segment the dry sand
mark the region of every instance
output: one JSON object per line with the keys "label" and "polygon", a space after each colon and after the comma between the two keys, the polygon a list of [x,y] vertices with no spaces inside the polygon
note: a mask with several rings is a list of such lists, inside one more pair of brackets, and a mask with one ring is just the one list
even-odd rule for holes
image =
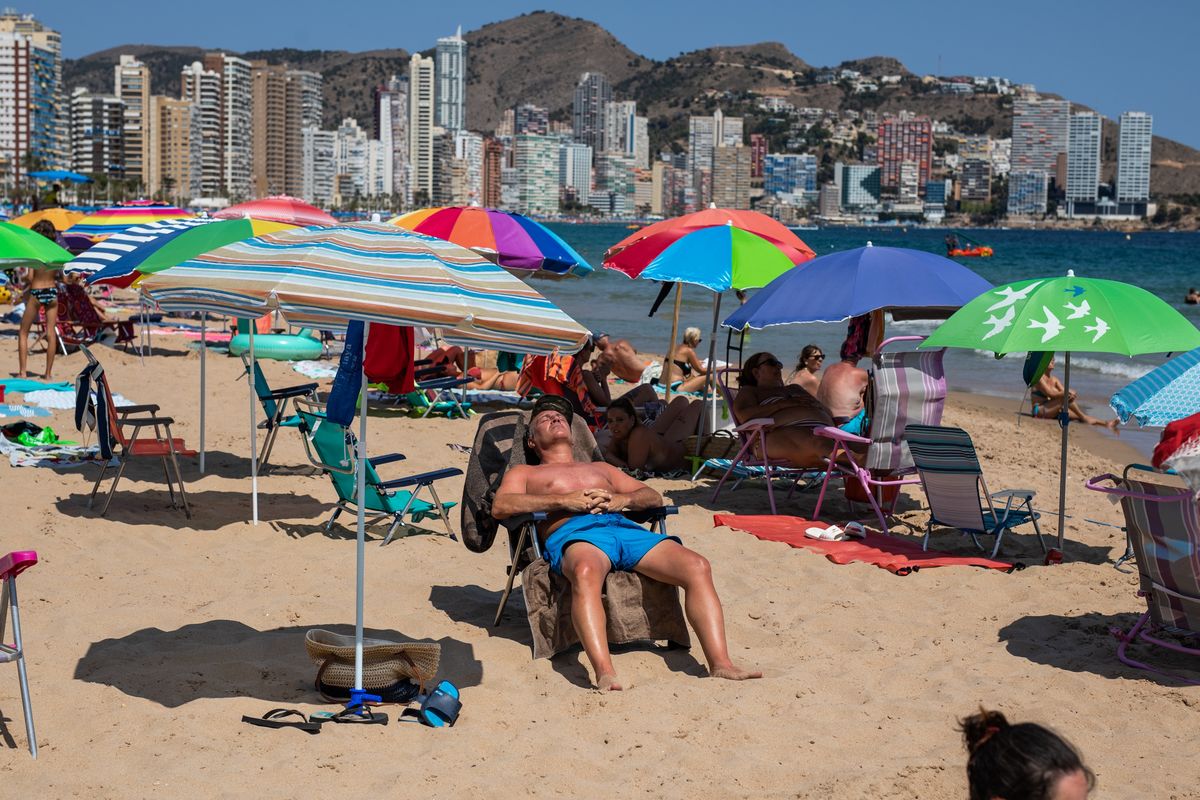
{"label": "dry sand", "polygon": [[[1014,535],[1003,554],[1031,565],[1015,573],[942,567],[899,578],[869,565],[837,566],[818,556],[712,525],[712,512],[766,513],[765,490],[749,485],[709,503],[709,484],[653,481],[682,511],[671,527],[713,563],[735,658],[764,670],[765,679],[736,685],[705,678],[698,648],[689,653],[634,648],[616,655],[616,667],[633,689],[615,696],[593,693],[579,652],[534,663],[519,591],[500,627],[489,626],[504,578],[504,548],[477,555],[444,536],[415,535],[379,548],[380,527],[367,549],[367,624],[374,635],[441,641],[442,676],[461,686],[464,710],[454,730],[434,730],[414,724],[329,728],[318,736],[248,727],[238,718],[279,706],[320,709],[302,639],[309,627],[352,630],[354,549],[352,528],[322,529],[334,497],[328,481],[307,467],[298,436],[285,430],[272,457],[278,467],[260,479],[262,523],[250,525],[246,390],[235,358],[209,358],[208,475],[185,463],[194,519],[172,510],[154,464],[132,466],[105,519],[85,507],[96,469],[0,468],[5,512],[0,551],[36,548],[42,562],[19,579],[40,752],[36,763],[26,753],[15,669],[0,669],[0,709],[7,728],[0,751],[0,783],[7,797],[191,797],[604,795],[659,797],[964,797],[964,756],[954,719],[984,705],[1054,726],[1076,742],[1099,777],[1098,797],[1195,797],[1200,687],[1185,687],[1120,665],[1107,628],[1131,623],[1145,605],[1134,595],[1136,580],[1105,563],[1124,548],[1119,529],[1072,520],[1066,565],[1045,568],[1032,534]],[[1056,507],[1058,430],[1053,423],[1017,419],[1008,403],[957,395],[947,407],[946,422],[967,427],[980,449],[991,488],[1034,486],[1042,509]],[[150,360],[101,348],[115,390],[139,403],[158,402],[190,444],[198,440],[198,358],[181,337],[160,337]],[[471,443],[472,422],[412,419],[371,411],[370,452],[405,451],[408,470],[467,464],[447,443]],[[1093,431],[1082,431],[1071,450],[1071,509],[1098,521],[1119,524],[1119,509],[1081,488],[1085,477],[1118,468],[1134,455]],[[262,364],[275,387],[305,382],[284,363]],[[933,545],[952,552],[973,553],[969,540],[944,531]],[[70,379],[84,362],[79,353],[57,361],[56,375]],[[810,513],[816,496],[808,493],[785,506],[789,513]],[[0,363],[15,364],[15,339],[0,338]],[[73,428],[67,412],[56,412],[51,424],[65,435]]]}

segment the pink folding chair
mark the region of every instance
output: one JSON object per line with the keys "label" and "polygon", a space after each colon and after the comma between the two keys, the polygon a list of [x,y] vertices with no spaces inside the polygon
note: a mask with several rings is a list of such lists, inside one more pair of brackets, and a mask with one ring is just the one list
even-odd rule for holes
{"label": "pink folding chair", "polygon": [[[16,587],[16,576],[38,562],[38,557],[35,551],[14,551],[0,558],[0,580],[4,581],[0,594],[0,663],[10,663],[15,661],[17,665],[28,745],[33,758],[37,758],[37,746],[29,694]],[[10,607],[13,629],[14,643],[10,645],[2,641]]]}

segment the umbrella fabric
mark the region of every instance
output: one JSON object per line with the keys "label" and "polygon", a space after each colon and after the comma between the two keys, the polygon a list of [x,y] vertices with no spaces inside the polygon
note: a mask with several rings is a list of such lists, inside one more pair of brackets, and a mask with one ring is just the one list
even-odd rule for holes
{"label": "umbrella fabric", "polygon": [[11,220],[12,224],[18,225],[31,229],[38,221],[47,220],[51,222],[59,232],[64,231],[87,215],[82,212],[72,211],[59,207],[26,213]]}
{"label": "umbrella fabric", "polygon": [[169,220],[191,218],[196,216],[183,209],[159,204],[131,204],[103,209],[78,221],[69,229],[72,234],[88,235],[94,241],[99,241],[106,237],[130,227]]}
{"label": "umbrella fabric", "polygon": [[725,320],[724,325],[739,330],[747,327],[758,329],[780,324],[842,321],[878,310],[927,308],[934,309],[960,308],[992,285],[967,268],[937,254],[902,248],[867,246],[821,256],[805,263],[802,269],[786,271],[751,298]]}
{"label": "umbrella fabric", "polygon": [[624,272],[631,277],[638,277],[641,269],[682,237],[705,228],[728,225],[754,233],[776,244],[791,258],[793,264],[813,258],[814,252],[790,230],[777,221],[758,212],[732,209],[712,208],[690,214],[657,222],[634,233],[612,247],[605,253],[604,266]]}
{"label": "umbrella fabric", "polygon": [[161,246],[172,234],[211,223],[211,219],[201,218],[167,220],[131,226],[105,237],[66,264],[64,268],[67,273],[89,276],[105,269],[141,248]]}
{"label": "umbrella fabric", "polygon": [[40,181],[68,181],[76,183],[88,183],[93,180],[86,175],[72,171],[62,170],[44,171],[30,172],[29,176]]}
{"label": "umbrella fabric", "polygon": [[1039,351],[1102,352],[1128,355],[1189,350],[1200,345],[1200,330],[1161,299],[1139,287],[1116,281],[1070,276],[1021,281],[994,288],[967,304],[936,329],[921,347],[970,347],[999,353]]}
{"label": "umbrella fabric", "polygon": [[[188,226],[167,230],[126,252],[97,272],[89,274],[88,285],[106,285],[122,288],[128,288],[144,275],[158,272],[225,245],[273,232],[291,229],[296,226],[284,223],[246,219],[228,220],[185,220]],[[130,235],[128,231],[97,244],[93,250],[104,248],[116,239]],[[79,261],[91,256],[92,251],[88,251]]]}
{"label": "umbrella fabric", "polygon": [[693,231],[677,240],[659,254],[638,273],[639,278],[697,284],[719,292],[731,289],[746,289],[764,286],[794,267],[796,252],[791,248],[785,248],[756,234],[728,225],[720,225]]}
{"label": "umbrella fabric", "polygon": [[1200,347],[1173,358],[1115,393],[1110,400],[1110,405],[1124,423],[1133,418],[1142,426],[1164,426],[1200,412]]}
{"label": "umbrella fabric", "polygon": [[280,222],[303,226],[316,225],[325,226],[337,224],[336,219],[322,210],[293,197],[281,195],[264,198],[228,207],[215,213],[214,217],[220,219],[252,218],[260,220]]}
{"label": "umbrella fabric", "polygon": [[53,241],[27,228],[6,222],[0,222],[0,266],[7,267],[27,266],[25,267],[59,269],[65,263],[71,260],[71,254]]}
{"label": "umbrella fabric", "polygon": [[290,322],[328,329],[343,327],[346,320],[443,328],[447,341],[469,347],[547,354],[555,351],[574,352],[584,344],[589,332],[520,280],[475,253],[448,242],[383,225],[363,224],[282,231],[222,247],[143,279],[139,286],[168,311],[201,310],[224,314],[255,317],[276,309],[284,313]]}
{"label": "umbrella fabric", "polygon": [[586,260],[554,233],[540,224],[520,214],[485,208],[456,206],[420,210],[391,219],[388,223],[405,229],[447,240],[481,254],[503,267],[525,271],[543,270],[556,274],[586,275],[594,270]]}

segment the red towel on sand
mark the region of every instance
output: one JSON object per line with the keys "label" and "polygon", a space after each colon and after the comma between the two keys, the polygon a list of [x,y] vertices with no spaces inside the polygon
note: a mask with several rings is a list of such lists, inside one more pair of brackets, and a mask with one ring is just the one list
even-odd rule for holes
{"label": "red towel on sand", "polygon": [[921,568],[944,566],[976,566],[1008,571],[1013,569],[1013,564],[980,557],[959,556],[933,551],[922,551],[920,544],[898,538],[868,531],[866,538],[861,540],[827,541],[805,537],[805,530],[810,527],[828,528],[831,523],[810,521],[798,517],[779,515],[747,515],[715,514],[714,526],[725,526],[748,533],[761,540],[776,541],[823,554],[835,564],[844,564],[857,561],[872,564],[898,575],[904,575]]}
{"label": "red towel on sand", "polygon": [[414,391],[414,337],[412,327],[373,323],[367,340],[365,361],[363,368],[370,382],[384,382],[392,394],[405,394]]}

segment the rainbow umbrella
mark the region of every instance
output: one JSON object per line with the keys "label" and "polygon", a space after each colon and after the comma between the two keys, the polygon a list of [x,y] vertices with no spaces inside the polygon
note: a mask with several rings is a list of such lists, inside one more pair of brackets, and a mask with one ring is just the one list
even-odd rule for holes
{"label": "rainbow umbrella", "polygon": [[57,207],[27,213],[10,220],[12,224],[19,225],[26,228],[32,228],[34,224],[43,220],[49,220],[59,232],[64,231],[87,216],[85,213]]}
{"label": "rainbow umbrella", "polygon": [[92,241],[96,242],[130,227],[150,223],[195,217],[192,213],[183,209],[163,204],[146,202],[136,202],[130,204],[105,208],[78,221],[69,229],[70,233],[88,236]]}
{"label": "rainbow umbrella", "polygon": [[449,241],[477,252],[502,267],[522,271],[545,271],[553,274],[583,276],[594,270],[585,259],[558,236],[537,222],[517,213],[477,207],[454,206],[423,209],[390,219],[389,224]]}
{"label": "rainbow umbrella", "polygon": [[7,222],[0,222],[0,267],[8,268],[21,266],[34,268],[57,270],[65,263],[71,260],[71,254],[52,240],[27,228]]}
{"label": "rainbow umbrella", "polygon": [[232,219],[247,218],[285,223],[298,226],[328,226],[337,224],[337,220],[327,213],[298,199],[285,195],[275,195],[231,206],[217,212],[213,216],[218,219]]}

